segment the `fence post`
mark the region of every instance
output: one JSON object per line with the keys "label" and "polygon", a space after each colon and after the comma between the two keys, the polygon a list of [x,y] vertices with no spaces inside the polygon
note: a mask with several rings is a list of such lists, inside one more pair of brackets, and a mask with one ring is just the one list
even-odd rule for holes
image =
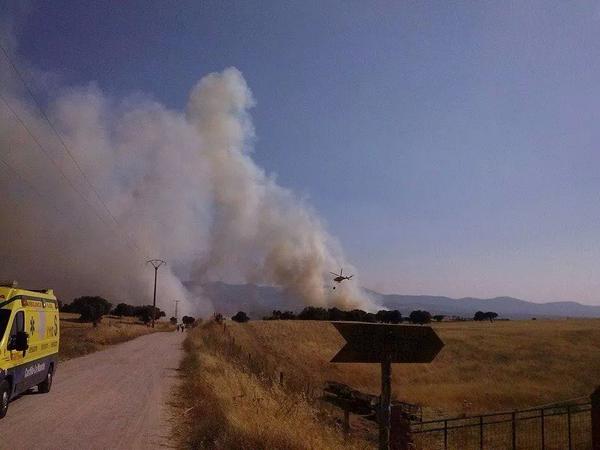
{"label": "fence post", "polygon": [[400,406],[391,406],[390,425],[390,450],[409,450],[411,444],[413,443],[411,435],[410,421],[406,415],[403,412]]}
{"label": "fence post", "polygon": [[600,450],[600,385],[592,394],[590,398],[591,400],[591,417],[592,439],[592,450]]}
{"label": "fence post", "polygon": [[347,437],[349,433],[350,429],[350,412],[348,408],[344,408],[344,418],[343,429],[345,437]]}
{"label": "fence post", "polygon": [[570,405],[567,405],[567,411],[568,431],[568,450],[572,450],[572,445],[571,426],[571,410]]}
{"label": "fence post", "polygon": [[[448,450],[448,433],[447,424],[448,426],[447,420],[444,420],[444,450]],[[596,450],[595,448],[594,450]]]}
{"label": "fence post", "polygon": [[280,386],[283,386],[284,382],[284,376],[283,371],[280,371],[279,382]]}
{"label": "fence post", "polygon": [[540,410],[541,424],[541,440],[542,450],[545,450],[545,423],[544,412],[544,408],[541,408]]}
{"label": "fence post", "polygon": [[512,450],[517,450],[516,441],[516,412],[513,411],[511,414],[512,424]]}
{"label": "fence post", "polygon": [[484,442],[483,423],[483,416],[480,416],[479,424],[480,432],[480,450],[483,450],[484,446]]}

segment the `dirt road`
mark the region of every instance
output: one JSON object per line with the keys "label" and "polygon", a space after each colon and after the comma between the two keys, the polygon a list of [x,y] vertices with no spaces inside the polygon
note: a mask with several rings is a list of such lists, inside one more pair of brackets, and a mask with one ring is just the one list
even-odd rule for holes
{"label": "dirt road", "polygon": [[132,449],[169,447],[170,424],[168,407],[169,395],[177,380],[177,367],[182,356],[181,343],[185,334],[172,332],[150,334],[96,353],[59,364],[51,392],[47,394],[25,394],[11,403],[6,417],[0,421],[0,449]]}

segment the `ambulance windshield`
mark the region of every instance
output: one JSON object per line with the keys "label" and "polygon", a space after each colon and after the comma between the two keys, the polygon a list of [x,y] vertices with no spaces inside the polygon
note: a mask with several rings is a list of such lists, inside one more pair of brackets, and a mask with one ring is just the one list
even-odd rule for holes
{"label": "ambulance windshield", "polygon": [[4,335],[11,313],[11,310],[7,309],[0,309],[0,338],[1,340]]}

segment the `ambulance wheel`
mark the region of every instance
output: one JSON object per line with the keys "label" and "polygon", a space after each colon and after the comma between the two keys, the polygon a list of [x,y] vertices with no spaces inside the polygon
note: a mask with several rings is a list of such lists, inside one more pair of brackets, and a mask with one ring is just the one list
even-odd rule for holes
{"label": "ambulance wheel", "polygon": [[40,393],[49,393],[52,385],[53,373],[52,368],[51,366],[44,381],[38,385],[38,389]]}
{"label": "ambulance wheel", "polygon": [[2,381],[0,384],[0,418],[2,418],[6,415],[8,407],[10,395],[10,384],[6,381]]}

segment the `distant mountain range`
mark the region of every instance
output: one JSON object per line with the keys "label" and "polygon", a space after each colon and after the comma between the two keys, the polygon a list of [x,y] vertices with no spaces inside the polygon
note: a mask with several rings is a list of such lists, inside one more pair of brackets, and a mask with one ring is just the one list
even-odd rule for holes
{"label": "distant mountain range", "polygon": [[[382,294],[372,290],[364,289],[365,294],[384,307],[390,309],[399,309],[404,316],[417,309],[423,309],[435,314],[440,314],[467,317],[471,318],[476,311],[493,311],[503,318],[519,319],[535,317],[539,318],[560,317],[600,317],[600,306],[585,305],[575,302],[563,302],[535,303],[511,297],[499,297],[484,299],[470,297],[455,299],[443,296]],[[251,317],[257,319],[270,314],[273,309],[299,311],[306,305],[284,294],[282,289],[271,286],[262,286],[251,284],[229,284],[221,282],[213,282],[199,286],[189,282],[187,287],[192,290],[201,290],[214,304],[215,310],[229,317],[240,310],[247,312]]]}

